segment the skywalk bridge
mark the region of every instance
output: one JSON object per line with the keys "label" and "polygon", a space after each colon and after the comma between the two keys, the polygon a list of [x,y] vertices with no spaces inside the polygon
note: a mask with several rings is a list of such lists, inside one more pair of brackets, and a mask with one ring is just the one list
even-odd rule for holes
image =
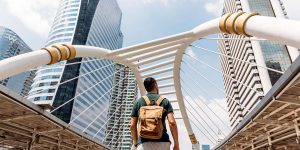
{"label": "skywalk bridge", "polygon": [[10,147],[26,149],[37,150],[73,149],[78,150],[109,149],[98,141],[62,121],[40,107],[32,103],[18,95],[10,91],[6,88],[0,85],[0,110],[1,108],[0,116],[1,120],[0,125],[0,145],[6,147]]}
{"label": "skywalk bridge", "polygon": [[[184,52],[190,46],[202,49],[192,43],[209,35],[222,32],[232,34],[243,35],[246,39],[249,35],[259,38],[266,39],[298,48],[300,48],[300,22],[289,20],[260,16],[255,13],[245,13],[241,14],[235,13],[233,14],[227,14],[220,18],[215,19],[198,26],[190,31],[148,42],[143,43],[113,51],[95,47],[76,45],[57,45],[40,50],[17,56],[0,61],[0,80],[41,66],[54,64],[60,61],[69,60],[78,57],[96,57],[100,59],[107,59],[124,65],[130,68],[134,73],[141,95],[145,95],[145,89],[142,83],[143,79],[150,76],[159,76],[158,82],[164,81],[168,84],[159,84],[159,89],[166,89],[161,95],[174,95],[170,102],[178,106],[176,118],[183,120],[191,142],[196,149],[199,149],[197,137],[204,136],[209,136],[204,134],[198,135],[193,131],[199,129],[197,122],[191,121],[193,115],[190,111],[188,105],[193,106],[189,100],[184,98],[182,92],[188,93],[191,91],[182,87],[181,67],[185,62],[182,61],[184,55],[189,57],[200,63],[206,63]],[[274,86],[252,112],[246,116],[241,124],[236,128],[220,143],[214,148],[217,149],[283,149],[298,149],[299,136],[300,136],[298,111],[300,111],[299,94],[299,76],[300,60],[298,57]],[[109,149],[113,146],[110,142],[107,145],[93,137],[93,135],[88,135],[81,131],[59,120],[43,109],[10,92],[5,87],[0,87],[1,94],[0,97],[0,145],[16,147],[27,149]],[[276,70],[240,60],[246,63],[269,70],[279,72]],[[72,101],[71,99],[52,111],[54,111]],[[236,81],[248,88],[250,87],[239,81]],[[84,111],[79,114],[80,116],[86,112]],[[198,128],[192,128],[192,124]],[[211,134],[209,137],[214,138]]]}

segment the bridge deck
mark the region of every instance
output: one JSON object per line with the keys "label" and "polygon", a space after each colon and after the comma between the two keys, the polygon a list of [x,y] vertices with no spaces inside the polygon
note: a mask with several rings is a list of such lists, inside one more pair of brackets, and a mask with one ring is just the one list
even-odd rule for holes
{"label": "bridge deck", "polygon": [[276,149],[299,150],[300,144],[300,138],[300,131],[299,127],[300,117],[300,72],[299,74],[300,66],[300,58],[298,58],[284,74],[279,80],[267,94],[258,104],[244,119],[236,129],[221,143],[214,149],[224,149],[228,150],[241,149],[266,149],[269,147]]}
{"label": "bridge deck", "polygon": [[26,149],[39,150],[59,149],[64,150],[94,150],[109,149],[97,141],[86,135],[81,134],[76,128],[70,127],[65,123],[58,119],[54,116],[28,101],[17,95],[11,92],[6,88],[0,85],[0,146],[10,146],[18,148]]}

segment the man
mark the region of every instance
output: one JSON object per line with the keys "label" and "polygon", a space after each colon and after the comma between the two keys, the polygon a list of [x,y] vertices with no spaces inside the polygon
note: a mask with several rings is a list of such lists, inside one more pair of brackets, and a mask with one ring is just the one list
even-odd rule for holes
{"label": "man", "polygon": [[[159,106],[163,107],[164,110],[162,116],[163,129],[161,138],[159,139],[149,139],[138,136],[137,125],[139,117],[139,111],[142,106],[147,106],[145,99],[142,97],[135,102],[133,108],[131,115],[131,133],[133,141],[133,149],[137,147],[137,150],[170,150],[170,141],[169,136],[167,133],[165,122],[166,117],[167,117],[171,132],[173,137],[174,143],[174,145],[173,150],[179,150],[179,146],[178,135],[177,125],[173,114],[173,109],[168,99],[164,98],[161,102]],[[144,85],[146,89],[147,93],[147,95],[146,95],[150,101],[154,101],[154,103],[160,98],[159,91],[157,83],[155,79],[151,77],[149,77],[144,80]]]}

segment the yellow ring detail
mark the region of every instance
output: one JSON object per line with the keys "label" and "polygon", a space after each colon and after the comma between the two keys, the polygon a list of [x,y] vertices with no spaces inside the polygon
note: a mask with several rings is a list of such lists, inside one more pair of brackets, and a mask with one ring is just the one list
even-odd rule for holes
{"label": "yellow ring detail", "polygon": [[229,33],[227,29],[226,28],[226,23],[227,19],[231,16],[232,13],[226,13],[226,14],[222,16],[219,22],[219,27],[221,32],[225,33]]}
{"label": "yellow ring detail", "polygon": [[238,18],[236,21],[237,27],[236,25],[236,30],[238,34],[244,35],[247,36],[251,36],[249,35],[245,32],[245,27],[247,21],[249,21],[247,20],[253,16],[258,15],[260,14],[258,13],[245,13],[243,14],[239,17]]}
{"label": "yellow ring detail", "polygon": [[69,57],[66,59],[70,60],[74,59],[76,56],[76,50],[74,46],[69,44],[61,44],[64,46],[68,48],[69,50]]}
{"label": "yellow ring detail", "polygon": [[51,58],[51,60],[49,64],[47,65],[53,64],[57,62],[58,62],[58,55],[57,50],[53,47],[48,47],[46,48],[42,48],[42,50],[46,50],[49,54]]}
{"label": "yellow ring detail", "polygon": [[189,135],[189,137],[191,141],[192,144],[197,144],[197,140],[194,134],[190,134],[192,135]]}
{"label": "yellow ring detail", "polygon": [[226,29],[230,32],[228,33],[238,34],[236,30],[235,29],[235,22],[238,17],[244,13],[242,12],[236,12],[238,13],[234,13],[227,19],[226,24]]}
{"label": "yellow ring detail", "polygon": [[63,61],[67,59],[68,55],[67,48],[65,46],[61,45],[53,45],[52,47],[56,48],[60,53],[61,55],[59,56],[61,56],[59,61]]}

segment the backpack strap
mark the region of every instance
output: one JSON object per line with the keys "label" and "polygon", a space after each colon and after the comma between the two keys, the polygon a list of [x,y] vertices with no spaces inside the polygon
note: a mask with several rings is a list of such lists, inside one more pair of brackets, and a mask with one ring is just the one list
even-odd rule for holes
{"label": "backpack strap", "polygon": [[151,102],[147,96],[145,96],[147,95],[143,96],[143,98],[145,101],[148,107],[151,103]]}
{"label": "backpack strap", "polygon": [[160,106],[160,104],[164,99],[163,95],[162,97],[161,95],[156,102],[156,105],[159,106]]}

